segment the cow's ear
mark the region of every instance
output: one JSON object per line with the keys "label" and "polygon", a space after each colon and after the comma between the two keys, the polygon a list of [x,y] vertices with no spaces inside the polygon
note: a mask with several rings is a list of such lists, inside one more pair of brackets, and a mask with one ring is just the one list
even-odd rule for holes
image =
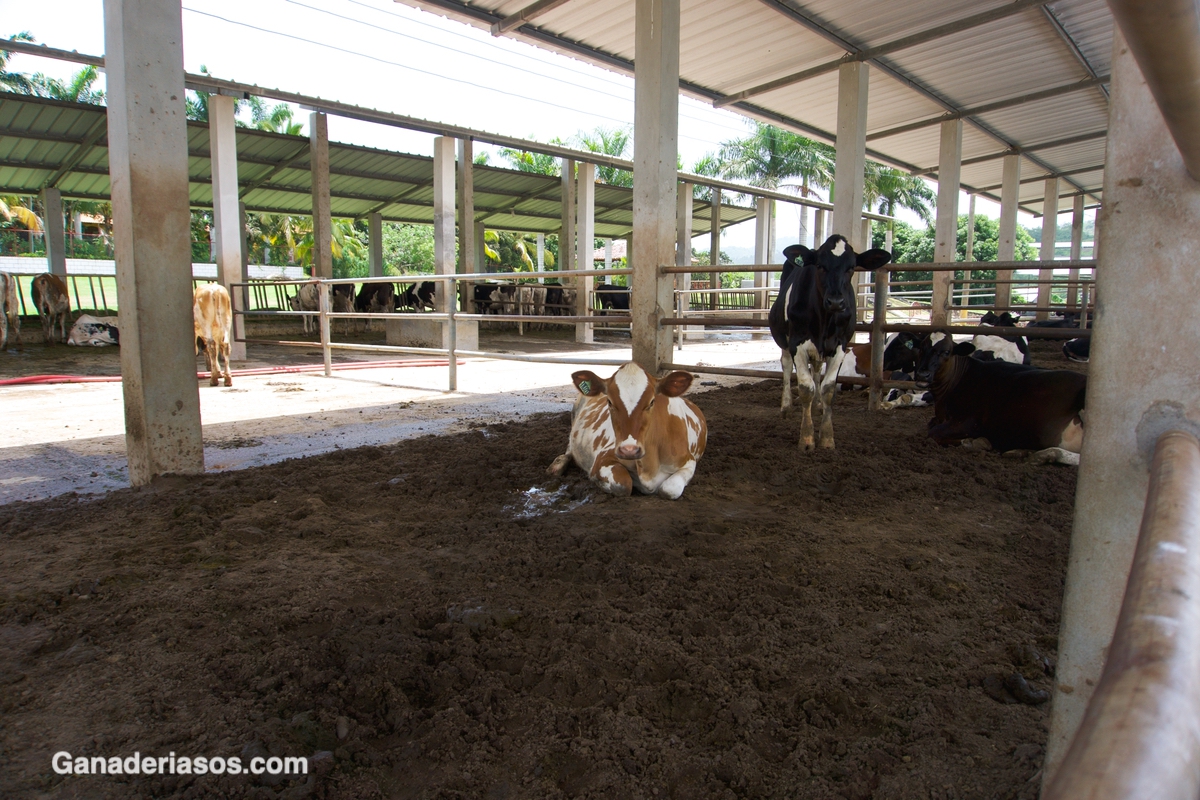
{"label": "cow's ear", "polygon": [[585,370],[576,372],[572,374],[572,380],[577,389],[584,395],[593,396],[600,395],[606,391],[606,384],[604,380],[590,371]]}
{"label": "cow's ear", "polygon": [[812,251],[803,245],[799,244],[795,244],[787,246],[783,251],[784,257],[797,263],[803,263],[805,259],[811,255]]}
{"label": "cow's ear", "polygon": [[955,345],[952,350],[952,355],[961,356],[969,356],[975,352],[976,348],[972,342],[963,342]]}
{"label": "cow's ear", "polygon": [[663,378],[658,382],[657,393],[661,394],[668,397],[677,397],[685,393],[690,386],[693,380],[693,374],[682,371],[674,371]]}
{"label": "cow's ear", "polygon": [[856,268],[865,271],[871,271],[883,266],[892,260],[892,254],[886,250],[875,248],[857,255],[856,260]]}

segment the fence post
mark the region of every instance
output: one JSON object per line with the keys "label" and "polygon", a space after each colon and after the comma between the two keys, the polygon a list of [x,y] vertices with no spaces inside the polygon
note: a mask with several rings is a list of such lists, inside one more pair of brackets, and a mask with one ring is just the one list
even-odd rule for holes
{"label": "fence post", "polygon": [[[447,306],[448,318],[447,344],[448,354],[448,391],[453,392],[457,390],[457,365],[456,361],[457,337],[456,306],[456,299],[458,295],[458,280],[451,276],[449,284],[447,295],[449,302]],[[518,298],[521,296],[518,289]]]}
{"label": "fence post", "polygon": [[319,307],[319,326],[324,365],[324,373],[326,377],[331,377],[330,320],[328,316],[330,309],[330,296],[331,284],[323,283],[318,283]]}
{"label": "fence post", "polygon": [[890,271],[884,267],[875,270],[874,291],[874,308],[871,333],[871,362],[868,410],[877,411],[882,400],[884,340],[883,326],[886,322],[887,299]]}

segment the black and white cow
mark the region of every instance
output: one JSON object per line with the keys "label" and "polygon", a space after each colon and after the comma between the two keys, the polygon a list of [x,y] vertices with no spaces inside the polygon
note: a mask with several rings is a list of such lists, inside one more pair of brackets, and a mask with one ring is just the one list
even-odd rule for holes
{"label": "black and white cow", "polygon": [[354,299],[354,309],[361,313],[383,313],[393,311],[395,307],[395,287],[389,283],[364,283]]}
{"label": "black and white cow", "polygon": [[424,311],[431,310],[435,307],[436,283],[432,281],[424,281],[419,283],[404,285],[403,290],[395,295],[395,307],[397,311],[407,309],[418,311]]}
{"label": "black and white cow", "polygon": [[815,251],[798,244],[784,249],[785,261],[778,296],[768,315],[772,337],[781,350],[783,381],[781,413],[788,414],[793,406],[791,373],[796,372],[799,402],[802,410],[800,447],[805,450],[814,449],[813,405],[822,409],[819,436],[820,447],[834,449],[832,406],[837,376],[853,336],[856,310],[851,275],[856,268],[869,271],[886,264],[892,258],[889,252],[876,248],[857,255],[843,236],[834,234]]}
{"label": "black and white cow", "polygon": [[[904,331],[890,333],[885,340],[883,362],[884,380],[908,380],[916,368],[921,345],[929,338],[929,333],[914,333]],[[839,377],[849,377],[864,378],[869,377],[871,366],[871,344],[866,344],[852,345],[839,371]]]}
{"label": "black and white cow", "polygon": [[67,339],[67,344],[73,346],[100,346],[119,345],[119,338],[118,317],[113,316],[105,317],[97,317],[82,313],[72,326]]}
{"label": "black and white cow", "polygon": [[628,314],[630,310],[630,289],[626,287],[606,283],[596,287],[595,294],[601,308],[605,313],[612,312],[616,314]]}
{"label": "black and white cow", "polygon": [[1083,363],[1087,363],[1090,358],[1090,337],[1083,337],[1069,340],[1065,342],[1062,349],[1066,358],[1073,361]]}

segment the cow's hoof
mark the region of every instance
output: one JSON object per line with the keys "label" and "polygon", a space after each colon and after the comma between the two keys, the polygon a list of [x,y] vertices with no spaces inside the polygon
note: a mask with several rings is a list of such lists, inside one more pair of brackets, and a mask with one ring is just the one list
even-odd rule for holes
{"label": "cow's hoof", "polygon": [[833,450],[835,447],[834,439],[831,437],[822,437],[819,441],[820,448],[825,449]]}
{"label": "cow's hoof", "polygon": [[989,451],[992,449],[990,441],[983,437],[971,439],[963,439],[961,443],[961,447],[966,450],[985,451]]}
{"label": "cow's hoof", "polygon": [[231,379],[227,378],[224,382],[224,386],[227,387],[231,387],[232,383]]}
{"label": "cow's hoof", "polygon": [[810,452],[815,450],[815,445],[814,441],[810,438],[806,439],[800,439],[800,449],[805,452]]}
{"label": "cow's hoof", "polygon": [[782,406],[780,410],[781,416],[785,418],[789,416],[792,410],[792,406]]}
{"label": "cow's hoof", "polygon": [[554,476],[561,476],[565,471],[571,460],[570,454],[562,454],[554,460],[547,470],[547,474]]}

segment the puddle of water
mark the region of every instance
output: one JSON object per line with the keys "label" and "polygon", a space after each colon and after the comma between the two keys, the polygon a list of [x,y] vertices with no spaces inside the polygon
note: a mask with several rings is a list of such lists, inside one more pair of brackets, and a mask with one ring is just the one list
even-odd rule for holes
{"label": "puddle of water", "polygon": [[550,513],[563,513],[574,509],[588,502],[587,498],[572,500],[569,493],[569,487],[565,485],[556,490],[552,491],[538,487],[533,487],[521,493],[521,500],[518,504],[506,507],[516,519],[530,519]]}

